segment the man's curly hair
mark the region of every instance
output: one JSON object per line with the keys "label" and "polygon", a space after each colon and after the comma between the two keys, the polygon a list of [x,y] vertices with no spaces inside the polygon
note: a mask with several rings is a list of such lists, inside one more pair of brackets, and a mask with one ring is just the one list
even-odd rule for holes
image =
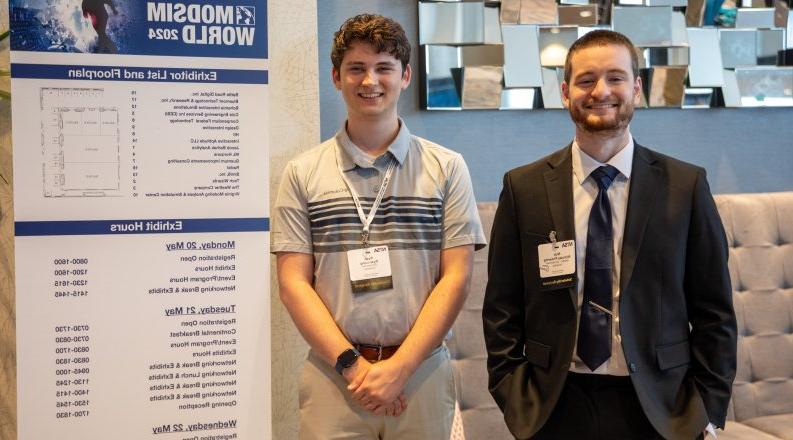
{"label": "man's curly hair", "polygon": [[339,70],[345,53],[353,43],[358,41],[370,44],[376,49],[378,53],[385,52],[393,56],[401,62],[404,71],[409,63],[411,50],[409,42],[401,25],[392,19],[380,15],[370,14],[360,14],[345,21],[334,35],[331,53],[331,60],[334,68]]}

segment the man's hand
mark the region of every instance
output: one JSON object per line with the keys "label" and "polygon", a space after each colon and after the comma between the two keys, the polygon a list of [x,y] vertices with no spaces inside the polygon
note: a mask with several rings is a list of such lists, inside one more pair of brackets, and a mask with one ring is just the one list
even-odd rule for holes
{"label": "man's hand", "polygon": [[[406,409],[407,405],[406,396],[401,392],[397,397],[385,404],[379,404],[371,399],[360,400],[352,398],[361,406],[365,409],[372,412],[376,415],[383,416],[383,415],[397,417]],[[373,366],[370,362],[360,356],[353,365],[343,370],[343,375],[349,384],[348,390],[352,391],[365,381]],[[355,388],[351,389],[353,383],[357,384]]]}
{"label": "man's hand", "polygon": [[349,367],[342,370],[342,374],[348,384],[352,382],[357,378],[363,379],[372,365],[371,363],[361,356],[359,356],[352,366]]}
{"label": "man's hand", "polygon": [[409,378],[409,374],[404,370],[400,364],[392,359],[390,359],[374,364],[370,364],[366,374],[355,376],[348,386],[348,390],[352,393],[352,398],[364,406],[371,405],[380,406],[388,404],[392,402],[399,397],[406,383]]}
{"label": "man's hand", "polygon": [[407,405],[406,397],[404,393],[402,393],[391,404],[378,407],[373,411],[373,414],[383,416],[381,415],[397,417],[400,416],[402,412],[406,409]]}

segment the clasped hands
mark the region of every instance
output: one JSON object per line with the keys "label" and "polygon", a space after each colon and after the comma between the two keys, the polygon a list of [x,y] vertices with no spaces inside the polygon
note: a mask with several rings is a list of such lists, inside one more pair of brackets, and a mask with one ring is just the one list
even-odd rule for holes
{"label": "clasped hands", "polygon": [[397,362],[389,359],[373,364],[360,356],[351,367],[345,369],[343,374],[348,383],[347,389],[351,394],[352,399],[363,408],[377,415],[398,417],[407,408],[407,401],[403,389],[409,376]]}

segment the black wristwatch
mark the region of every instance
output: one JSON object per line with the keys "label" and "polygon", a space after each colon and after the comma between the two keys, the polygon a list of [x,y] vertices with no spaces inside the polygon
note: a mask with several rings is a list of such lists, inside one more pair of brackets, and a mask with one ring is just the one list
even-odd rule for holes
{"label": "black wristwatch", "polygon": [[356,361],[360,355],[360,352],[354,348],[349,348],[340,354],[337,359],[335,366],[335,370],[341,375],[344,369],[352,366]]}

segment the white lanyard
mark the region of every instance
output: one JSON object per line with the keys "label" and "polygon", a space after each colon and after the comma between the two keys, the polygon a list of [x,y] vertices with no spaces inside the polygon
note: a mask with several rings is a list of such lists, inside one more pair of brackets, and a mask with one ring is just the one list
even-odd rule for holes
{"label": "white lanyard", "polygon": [[368,247],[368,241],[371,223],[373,222],[375,215],[384,195],[397,162],[392,156],[390,160],[376,197],[367,217],[364,213],[363,208],[359,197],[346,177],[341,165],[341,161],[337,150],[337,163],[340,174],[350,193],[356,208],[359,217],[363,225],[362,236],[362,243],[364,247]]}

